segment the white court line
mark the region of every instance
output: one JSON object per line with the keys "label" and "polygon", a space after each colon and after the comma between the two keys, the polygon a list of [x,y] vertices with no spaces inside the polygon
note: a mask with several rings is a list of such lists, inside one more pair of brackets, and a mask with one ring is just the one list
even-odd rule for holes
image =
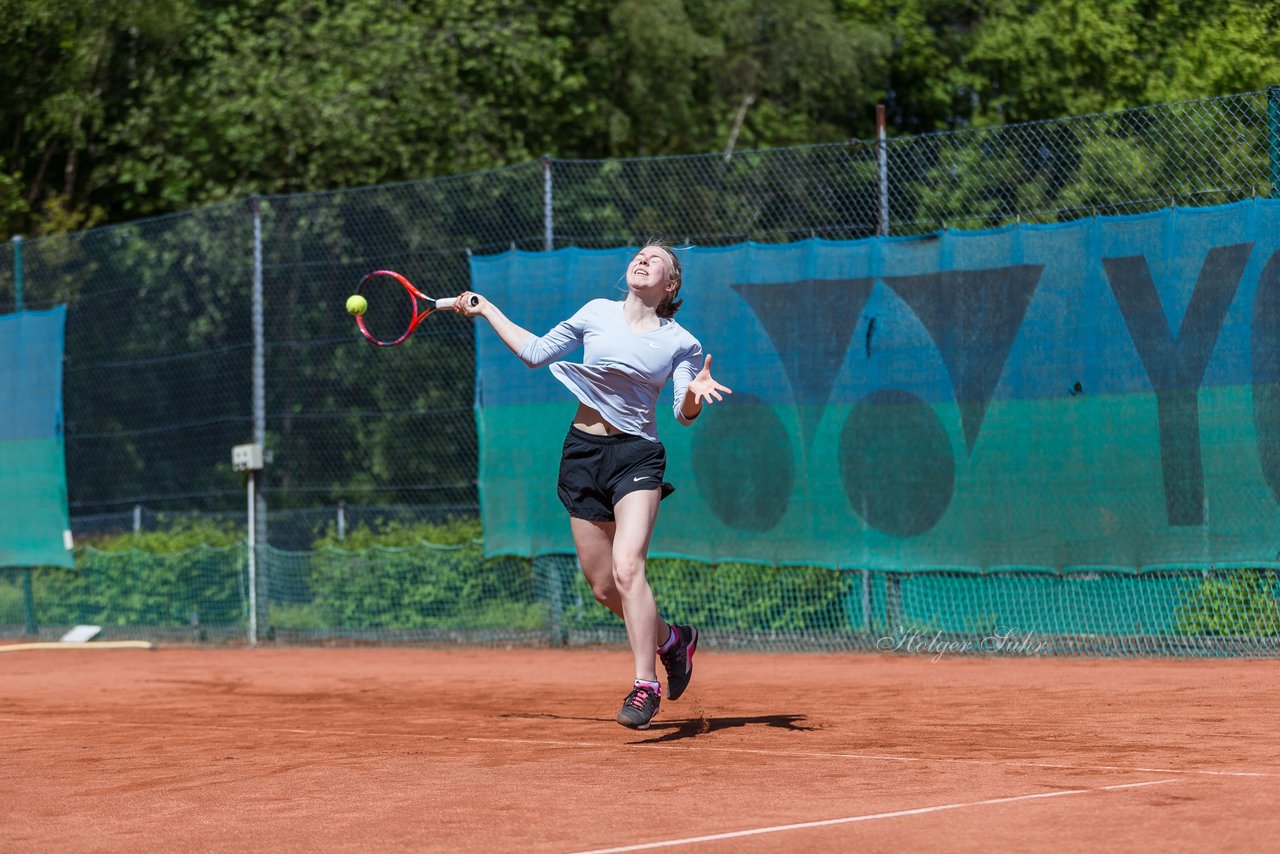
{"label": "white court line", "polygon": [[[1257,778],[1275,777],[1275,773],[1263,772],[1114,766],[1108,765],[1078,765],[1020,760],[981,759],[964,757],[914,757],[859,753],[777,750],[700,745],[576,741],[503,737],[456,736],[425,733],[253,726],[253,732],[307,735],[339,735],[502,744],[518,744],[578,749],[623,748],[758,755],[786,758],[819,758],[845,760],[931,764],[952,763],[994,767],[1035,768],[1072,771],[1109,771],[1121,773],[1152,773]],[[245,727],[200,723],[95,721],[76,719],[58,719],[33,716],[28,718],[18,717],[0,717],[0,723],[41,723],[73,726],[77,725],[243,732]]]}
{"label": "white court line", "polygon": [[739,838],[766,834],[823,827],[938,812],[966,808],[1082,794],[1104,790],[1115,790],[1164,784],[1179,781],[1174,778],[1133,783],[1112,785],[1089,789],[1064,790],[996,798],[970,802],[947,804],[824,820],[772,826],[693,837],[667,840],[579,852],[576,854],[615,854]]}

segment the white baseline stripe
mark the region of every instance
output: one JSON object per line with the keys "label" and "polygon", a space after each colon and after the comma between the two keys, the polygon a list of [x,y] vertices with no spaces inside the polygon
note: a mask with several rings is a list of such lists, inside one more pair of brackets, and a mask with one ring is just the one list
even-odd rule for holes
{"label": "white baseline stripe", "polygon": [[979,801],[948,804],[841,818],[773,826],[715,834],[585,851],[576,854],[614,854],[715,841],[788,831],[814,828],[915,815],[972,807],[1082,794],[1099,791],[1133,788],[1177,782],[1176,778],[1114,785],[1088,789],[1064,790],[988,799]]}
{"label": "white baseline stripe", "polygon": [[37,642],[8,644],[0,645],[0,653],[22,651],[47,650],[88,650],[153,649],[153,644],[147,641],[129,640],[115,641],[69,642]]}

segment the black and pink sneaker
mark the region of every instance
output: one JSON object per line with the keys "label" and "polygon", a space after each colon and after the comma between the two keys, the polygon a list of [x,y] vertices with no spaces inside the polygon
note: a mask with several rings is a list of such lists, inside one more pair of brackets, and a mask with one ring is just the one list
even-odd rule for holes
{"label": "black and pink sneaker", "polygon": [[616,717],[618,723],[631,729],[644,730],[649,728],[652,719],[658,711],[661,697],[661,688],[655,683],[646,683],[637,681]]}
{"label": "black and pink sneaker", "polygon": [[691,678],[693,670],[692,659],[697,647],[698,639],[698,630],[691,626],[671,625],[672,631],[678,633],[679,639],[668,651],[658,654],[667,672],[668,699],[676,701],[684,692]]}

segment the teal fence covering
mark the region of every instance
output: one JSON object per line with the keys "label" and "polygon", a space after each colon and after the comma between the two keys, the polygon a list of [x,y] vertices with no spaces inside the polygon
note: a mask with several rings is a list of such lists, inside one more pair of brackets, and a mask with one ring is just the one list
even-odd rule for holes
{"label": "teal fence covering", "polygon": [[[1280,203],[1258,200],[1217,207],[917,237],[684,248],[685,304],[678,317],[714,356],[715,375],[735,392],[686,430],[662,407],[660,428],[676,493],[663,504],[652,551],[700,559],[883,569],[1136,568],[1271,565],[1280,555]],[[572,551],[568,523],[554,493],[559,447],[576,404],[545,369],[530,371],[486,327],[476,336],[481,499],[487,552],[529,555]],[[622,275],[633,248],[476,256],[471,261],[472,283],[516,322],[540,335],[592,297],[624,297]]]}
{"label": "teal fence covering", "polygon": [[62,365],[66,309],[62,308],[0,316],[0,567],[59,566],[74,566],[65,533],[69,528],[62,409]]}

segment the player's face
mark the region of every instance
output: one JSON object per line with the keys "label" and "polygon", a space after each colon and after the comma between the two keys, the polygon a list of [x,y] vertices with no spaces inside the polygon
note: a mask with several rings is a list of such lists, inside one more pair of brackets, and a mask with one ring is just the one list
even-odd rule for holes
{"label": "player's face", "polygon": [[627,283],[629,288],[638,292],[664,292],[672,286],[671,280],[672,262],[667,250],[659,246],[648,246],[639,251],[630,263],[627,270]]}

